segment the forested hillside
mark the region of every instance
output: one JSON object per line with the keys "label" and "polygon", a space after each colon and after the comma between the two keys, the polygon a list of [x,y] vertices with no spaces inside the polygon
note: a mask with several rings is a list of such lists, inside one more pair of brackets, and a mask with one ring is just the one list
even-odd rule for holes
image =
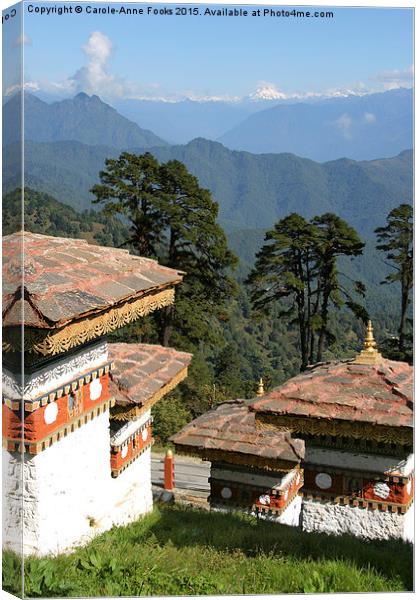
{"label": "forested hillside", "polygon": [[[113,217],[106,216],[101,212],[92,210],[79,213],[69,206],[58,201],[54,198],[45,193],[26,188],[24,196],[24,229],[30,232],[69,238],[84,238],[90,243],[95,243],[107,246],[119,247],[123,245],[128,235],[127,227],[122,224],[120,220]],[[4,196],[2,206],[2,230],[4,236],[20,230],[22,223],[22,196],[21,189],[17,188],[14,191]]]}
{"label": "forested hillside", "polygon": [[[413,152],[406,151],[393,158],[360,162],[344,159],[321,164],[289,154],[255,155],[245,152],[230,151],[220,144],[198,138],[185,146],[154,148],[152,152],[160,162],[175,159],[184,163],[198,179],[202,187],[208,188],[219,205],[219,221],[227,231],[238,228],[267,229],[279,218],[295,210],[307,218],[329,211],[336,213],[356,228],[360,234],[369,236],[374,229],[381,225],[387,213],[401,202],[411,203],[413,195]],[[28,186],[55,196],[79,210],[91,207],[92,196],[88,191],[98,180],[99,171],[103,169],[106,158],[115,158],[120,154],[117,149],[107,146],[94,146],[68,141],[49,143],[39,143],[27,141],[25,145],[25,180]],[[8,147],[4,155],[4,192],[10,191],[20,184],[15,176],[19,162],[19,145]],[[140,155],[145,149],[135,149]]]}

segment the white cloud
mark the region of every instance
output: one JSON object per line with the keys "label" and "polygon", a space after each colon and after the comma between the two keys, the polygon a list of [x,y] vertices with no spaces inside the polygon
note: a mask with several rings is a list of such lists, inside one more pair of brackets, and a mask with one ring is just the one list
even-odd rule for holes
{"label": "white cloud", "polygon": [[343,135],[346,139],[350,139],[352,136],[350,130],[353,122],[351,117],[347,113],[343,113],[339,118],[333,121],[333,125],[337,127],[337,128]]}
{"label": "white cloud", "polygon": [[383,90],[389,90],[396,89],[402,87],[406,87],[410,88],[413,86],[414,78],[414,66],[412,65],[405,69],[398,69],[382,71],[371,78],[374,81],[378,82],[381,86]]}
{"label": "white cloud", "polygon": [[20,84],[16,84],[12,85],[7,88],[6,89],[4,93],[5,96],[9,96],[13,95],[13,94],[23,90],[29,92],[36,92],[40,90],[40,85],[36,82],[26,82],[22,85]]}
{"label": "white cloud", "polygon": [[109,97],[116,96],[123,96],[125,91],[123,81],[114,75],[108,73],[108,62],[111,56],[113,49],[113,44],[109,37],[99,31],[95,31],[90,34],[87,44],[82,47],[87,59],[87,64],[78,70],[70,79],[74,86],[74,91],[78,92],[82,91],[89,94],[96,94]]}
{"label": "white cloud", "polygon": [[373,113],[367,112],[365,112],[364,115],[364,121],[367,123],[373,123],[376,121],[376,117]]}

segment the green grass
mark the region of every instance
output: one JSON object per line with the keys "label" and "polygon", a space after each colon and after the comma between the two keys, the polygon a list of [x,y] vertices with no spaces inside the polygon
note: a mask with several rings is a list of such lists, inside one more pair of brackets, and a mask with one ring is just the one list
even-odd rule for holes
{"label": "green grass", "polygon": [[[246,594],[338,592],[362,592],[412,590],[412,546],[402,542],[369,542],[350,537],[332,537],[320,534],[302,532],[297,529],[256,520],[242,515],[230,515],[168,506],[155,508],[151,514],[126,527],[115,528],[96,538],[87,546],[69,555],[60,555],[50,558],[30,558],[25,560],[25,597],[84,596]],[[6,551],[3,558],[3,584],[5,589],[16,594],[20,593],[19,558]]]}

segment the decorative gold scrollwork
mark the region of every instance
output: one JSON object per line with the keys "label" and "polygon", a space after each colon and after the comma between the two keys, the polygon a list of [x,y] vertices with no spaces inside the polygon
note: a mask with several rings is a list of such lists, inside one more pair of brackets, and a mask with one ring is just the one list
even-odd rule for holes
{"label": "decorative gold scrollwork", "polygon": [[[49,357],[69,350],[124,326],[156,310],[173,304],[175,296],[175,290],[171,288],[141,298],[110,309],[104,313],[91,316],[76,322],[72,322],[58,330],[45,330],[25,328],[24,335],[24,351]],[[3,352],[21,352],[22,331],[20,327],[4,328],[3,335]]]}

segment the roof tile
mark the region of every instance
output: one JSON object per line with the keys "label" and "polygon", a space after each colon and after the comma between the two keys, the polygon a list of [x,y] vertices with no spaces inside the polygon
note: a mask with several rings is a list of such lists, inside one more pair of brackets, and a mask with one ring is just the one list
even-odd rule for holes
{"label": "roof tile", "polygon": [[250,409],[259,413],[298,416],[309,415],[316,418],[339,419],[354,422],[365,422],[383,425],[413,427],[413,368],[406,363],[383,359],[380,364],[363,366],[355,364],[351,361],[325,363],[312,366],[305,372],[289,380],[283,385],[274,389],[262,397],[251,402]]}
{"label": "roof tile", "polygon": [[259,456],[269,459],[298,462],[304,457],[304,441],[293,438],[289,432],[276,432],[256,428],[255,419],[255,413],[249,411],[250,400],[236,400],[224,403],[198,417],[171,438],[177,447],[194,447],[196,452],[205,457],[207,450],[218,450],[252,456]]}
{"label": "roof tile", "polygon": [[[3,326],[21,325],[21,311],[13,310],[13,306],[21,299],[22,273],[26,292],[24,310],[26,326],[50,328],[62,326],[70,320],[79,318],[93,310],[106,310],[111,306],[132,298],[175,285],[182,280],[182,273],[158,264],[157,261],[132,255],[127,250],[91,245],[85,240],[48,236],[26,232],[21,232],[3,237]],[[33,309],[37,314],[36,320],[32,314]],[[19,258],[24,249],[23,261]]]}
{"label": "roof tile", "polygon": [[141,406],[168,384],[189,365],[192,358],[191,354],[183,352],[170,348],[157,345],[141,344],[115,343],[109,345],[109,353],[110,359],[116,366],[111,372],[112,392],[116,400],[116,404],[126,406],[131,404]]}

